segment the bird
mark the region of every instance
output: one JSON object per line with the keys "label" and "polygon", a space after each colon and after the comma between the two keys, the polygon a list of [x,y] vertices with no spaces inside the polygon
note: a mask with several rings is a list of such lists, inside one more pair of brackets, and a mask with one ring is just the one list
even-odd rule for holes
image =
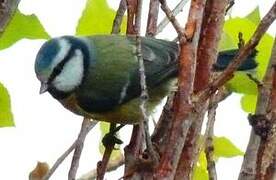
{"label": "bird", "polygon": [[[82,37],[72,36],[63,36],[51,39],[45,42],[39,50],[35,60],[35,72],[38,79],[41,83],[40,94],[48,92],[67,109],[76,114],[87,118],[91,118],[98,121],[104,121],[112,123],[127,124],[134,124],[138,123],[142,117],[139,106],[141,91],[137,51],[136,36],[114,35],[95,35]],[[147,89],[149,96],[146,106],[147,113],[150,114],[154,109],[171,90],[175,83],[178,72],[178,57],[180,49],[178,43],[170,41],[148,37],[141,37],[141,53],[144,63]],[[238,49],[219,52],[217,61],[213,67],[215,71],[221,71],[227,67],[231,60],[237,54]],[[237,70],[250,70],[256,68],[257,64],[255,60],[256,53],[252,53]]]}

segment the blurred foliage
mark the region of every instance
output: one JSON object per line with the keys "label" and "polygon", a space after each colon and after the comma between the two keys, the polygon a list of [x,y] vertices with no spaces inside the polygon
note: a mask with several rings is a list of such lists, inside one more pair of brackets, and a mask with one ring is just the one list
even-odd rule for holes
{"label": "blurred foliage", "polygon": [[46,39],[50,38],[50,37],[40,22],[38,18],[34,15],[26,15],[22,14],[19,10],[17,10],[12,19],[7,26],[4,32],[0,38],[0,50],[3,49],[7,48],[14,44],[16,42],[24,38],[31,39]]}
{"label": "blurred foliage", "polygon": [[[230,19],[226,21],[223,29],[224,31],[220,45],[220,49],[223,50],[237,48],[238,41],[238,34],[240,31],[243,35],[243,39],[247,42],[253,34],[257,27],[260,21],[260,14],[258,6],[250,13],[244,18],[236,18]],[[245,72],[236,72],[234,77],[226,84],[227,88],[234,92],[240,93],[244,94],[241,103],[243,110],[247,112],[254,112],[255,110],[256,99],[257,91],[257,87],[255,83],[251,80],[248,77]],[[257,47],[258,53],[256,58],[258,63],[258,66],[255,71],[249,72],[251,74],[255,77],[260,80],[262,79],[265,73],[273,44],[273,37],[266,33],[261,40]]]}
{"label": "blurred foliage", "polygon": [[14,126],[13,115],[11,109],[10,97],[7,90],[4,86],[4,85],[0,83],[0,127],[7,127]]}
{"label": "blurred foliage", "polygon": [[209,178],[208,179],[207,163],[206,157],[204,152],[202,151],[199,156],[199,158],[198,162],[195,166],[195,168],[193,176],[193,180],[208,180]]}
{"label": "blurred foliage", "polygon": [[[218,161],[220,157],[227,158],[235,157],[236,156],[240,156],[244,154],[241,150],[240,150],[228,139],[224,137],[214,137],[213,142],[214,149],[214,153],[213,155],[214,161]],[[205,153],[203,152],[205,151],[201,151],[198,162],[195,167],[194,175],[193,176],[193,180],[208,180],[207,162]]]}
{"label": "blurred foliage", "polygon": [[243,155],[244,153],[233,144],[230,140],[225,137],[214,137],[214,142],[213,140],[214,146],[214,155],[215,159],[217,159],[221,157],[228,158],[232,157],[239,156]]}
{"label": "blurred foliage", "polygon": [[[87,0],[86,6],[79,21],[76,31],[77,36],[78,35],[84,35],[105,34],[110,34],[112,29],[113,21],[116,14],[116,11],[109,7],[106,1],[107,0]],[[121,32],[125,32],[126,30],[126,17],[124,17],[122,24],[122,28]]]}

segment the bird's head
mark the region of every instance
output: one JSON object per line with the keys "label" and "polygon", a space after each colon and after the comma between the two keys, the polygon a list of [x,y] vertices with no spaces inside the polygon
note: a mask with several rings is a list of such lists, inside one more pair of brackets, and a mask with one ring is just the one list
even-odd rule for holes
{"label": "bird's head", "polygon": [[67,93],[72,91],[81,84],[82,80],[83,80],[86,63],[88,63],[87,59],[89,58],[89,51],[88,45],[83,39],[70,36],[65,36],[63,37],[55,38],[48,41],[43,44],[38,53],[35,62],[35,72],[37,76],[41,83],[40,93],[43,93],[49,90],[53,90],[62,92]]}

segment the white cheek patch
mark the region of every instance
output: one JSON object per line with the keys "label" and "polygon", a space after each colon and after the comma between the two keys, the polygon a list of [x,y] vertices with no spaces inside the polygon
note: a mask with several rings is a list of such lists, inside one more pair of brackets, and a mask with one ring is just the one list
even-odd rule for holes
{"label": "white cheek patch", "polygon": [[53,62],[51,66],[51,70],[52,70],[63,60],[64,60],[65,57],[68,53],[71,47],[71,44],[65,39],[58,39],[58,44],[60,48],[60,49],[58,53],[55,57],[52,62]]}
{"label": "white cheek patch", "polygon": [[52,83],[54,87],[58,90],[65,92],[67,92],[71,91],[75,88],[81,84],[82,79],[84,71],[83,56],[82,51],[78,49],[76,50],[75,50],[74,54],[64,66],[60,74],[54,79]]}

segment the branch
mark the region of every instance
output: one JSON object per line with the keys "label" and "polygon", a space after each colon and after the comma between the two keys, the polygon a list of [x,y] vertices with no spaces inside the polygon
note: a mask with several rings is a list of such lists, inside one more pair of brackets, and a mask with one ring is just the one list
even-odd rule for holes
{"label": "branch", "polygon": [[108,163],[110,159],[112,152],[113,151],[117,140],[118,140],[115,135],[115,134],[123,125],[122,126],[118,126],[118,130],[116,130],[116,123],[110,123],[109,134],[108,134],[103,138],[103,142],[105,149],[102,159],[102,160],[97,163],[97,180],[103,180],[104,178],[105,173],[107,169]]}
{"label": "branch", "polygon": [[216,111],[218,104],[212,102],[214,98],[214,95],[212,99],[211,97],[211,103],[209,103],[214,105],[209,106],[208,113],[208,120],[207,122],[205,135],[204,135],[206,139],[205,146],[205,151],[207,162],[207,167],[209,178],[211,180],[217,180],[217,176],[215,164],[214,157],[214,147],[213,143],[214,129],[214,125],[215,121]]}
{"label": "branch", "polygon": [[147,25],[146,32],[146,36],[149,36],[154,37],[156,34],[157,28],[157,24],[159,8],[159,0],[150,0],[149,10],[148,15]]}
{"label": "branch", "polygon": [[[143,130],[140,124],[138,125],[134,125],[133,128],[131,138],[129,144],[124,148],[125,156],[125,167],[124,176],[128,177],[133,171],[136,167],[136,161],[139,157],[142,152],[143,146]],[[138,34],[140,34],[140,28],[141,21],[140,16],[137,20],[137,24],[135,21],[134,23],[134,17],[137,16],[138,0],[127,0],[127,5],[128,13],[127,17],[128,17],[127,21],[128,27],[127,34],[137,34],[137,30],[135,32],[135,25],[138,29]],[[137,53],[139,47],[136,46],[136,53],[138,57],[140,53]],[[139,46],[139,42],[135,41]],[[140,12],[138,13],[141,13],[141,9]]]}
{"label": "branch", "polygon": [[201,92],[198,93],[196,98],[201,100],[198,102],[202,102],[209,98],[218,88],[224,84],[233,77],[233,74],[236,70],[243,62],[246,58],[255,48],[258,44],[260,40],[267,30],[271,24],[272,24],[276,17],[276,2],[275,2],[272,7],[269,11],[263,18],[258,26],[256,30],[250,39],[246,44],[245,46],[240,49],[238,53],[233,60],[220,76],[211,83],[210,84],[206,89]]}
{"label": "branch", "polygon": [[[121,153],[119,157],[115,159],[110,161],[109,162],[106,169],[106,172],[110,172],[115,170],[124,164],[124,157]],[[95,179],[97,175],[97,170],[95,169],[81,176],[78,180],[88,180]]]}
{"label": "branch", "polygon": [[[59,157],[51,168],[48,172],[43,178],[43,180],[48,180],[51,176],[61,164],[65,159],[76,147],[78,139],[76,140],[75,140],[73,144]],[[94,128],[97,123],[97,121],[91,121],[91,123],[88,129],[87,130],[86,128],[84,133],[88,134],[89,131],[90,133],[90,130]]]}
{"label": "branch", "polygon": [[129,35],[133,34],[137,34],[136,30],[135,29],[135,21],[137,10],[137,8],[138,0],[126,0],[127,6],[127,34]]}
{"label": "branch", "polygon": [[[216,60],[218,52],[217,48],[221,35],[222,29],[224,22],[224,17],[225,11],[228,1],[226,0],[212,0],[206,2],[200,36],[199,45],[197,52],[197,61],[195,78],[194,83],[194,93],[195,93],[204,89],[208,86],[212,72],[212,66]],[[197,162],[198,157],[199,153],[198,149],[200,148],[199,140],[204,117],[206,110],[207,112],[208,102],[201,103],[202,108],[198,109],[192,119],[191,118],[192,124],[188,133],[177,169],[175,179],[183,178],[184,179],[188,179],[192,176],[193,172],[194,166]]]}
{"label": "branch", "polygon": [[[192,109],[191,99],[190,98],[193,91],[193,84],[195,75],[196,59],[196,55],[199,37],[205,4],[205,0],[192,0],[188,18],[185,29],[185,36],[180,37],[180,39],[184,39],[188,36],[188,41],[180,41],[180,47],[181,47],[179,60],[180,62],[179,67],[178,86],[178,90],[174,98],[173,107],[172,129],[170,131],[169,140],[165,147],[165,152],[161,156],[161,160],[155,172],[156,179],[173,179],[179,161],[186,137],[188,131],[192,123],[191,119],[192,113],[190,113]],[[166,1],[160,1],[161,4]]]}
{"label": "branch", "polygon": [[273,165],[274,158],[276,154],[276,67],[275,69],[276,61],[276,39],[274,39],[274,44],[270,60],[271,67],[270,71],[272,79],[270,80],[271,84],[270,89],[270,101],[266,111],[267,113],[266,117],[268,117],[269,124],[270,129],[266,139],[265,140],[261,139],[261,143],[259,149],[258,148],[257,168],[256,177],[260,179],[265,179],[268,168],[272,163]]}
{"label": "branch", "polygon": [[90,119],[86,118],[84,118],[82,124],[81,129],[79,133],[78,137],[75,143],[75,149],[71,163],[71,166],[68,175],[68,180],[74,180],[76,175],[79,164],[80,156],[81,158],[81,153],[83,148],[83,144],[86,137],[88,133],[97,123],[97,121],[91,121]]}
{"label": "branch", "polygon": [[127,5],[126,0],[121,0],[119,6],[118,11],[117,9],[116,15],[113,21],[113,24],[111,33],[114,34],[118,34],[120,33],[120,29],[124,15],[125,12],[127,8]]}
{"label": "branch", "polygon": [[178,34],[178,37],[181,38],[181,41],[185,41],[186,39],[186,38],[184,34],[183,29],[180,25],[175,16],[169,8],[167,4],[166,0],[159,0],[160,4],[161,4],[161,8],[165,13],[167,17],[172,24]]}
{"label": "branch", "polygon": [[[171,13],[174,17],[182,11],[183,7],[187,4],[188,0],[181,0],[176,6]],[[167,17],[163,17],[165,18],[158,24],[156,34],[157,34],[161,33],[166,26],[167,26],[170,21],[168,17],[172,17],[170,16],[165,16]],[[167,11],[166,15],[167,14],[170,14],[169,10],[164,7],[164,10],[162,11]]]}
{"label": "branch", "polygon": [[[239,176],[239,180],[255,180],[256,178],[257,159],[261,159],[256,157],[261,154],[257,152],[260,146],[261,142],[261,138],[257,135],[253,129],[252,129],[248,145],[245,153],[244,158],[240,172]],[[269,109],[272,80],[273,66],[272,68],[273,63],[271,58],[268,65],[263,81],[262,86],[258,86],[258,97],[255,114],[258,115],[266,115],[267,113],[267,109]],[[272,49],[275,49],[275,40],[274,43],[274,48]]]}
{"label": "branch", "polygon": [[141,43],[140,30],[141,24],[142,2],[142,0],[138,0],[137,12],[136,16],[135,27],[137,33],[136,36],[136,49],[137,57],[139,65],[140,83],[141,88],[140,103],[140,110],[142,114],[142,118],[140,124],[140,126],[144,131],[145,138],[148,152],[149,152],[150,156],[149,156],[155,165],[158,161],[158,158],[154,150],[151,140],[149,132],[148,121],[148,116],[146,110],[146,105],[148,98],[148,92],[147,88],[145,72],[144,61],[142,56]]}
{"label": "branch", "polygon": [[20,0],[2,0],[4,1],[0,1],[0,38],[6,27],[12,18],[17,9],[18,3],[19,5]]}

